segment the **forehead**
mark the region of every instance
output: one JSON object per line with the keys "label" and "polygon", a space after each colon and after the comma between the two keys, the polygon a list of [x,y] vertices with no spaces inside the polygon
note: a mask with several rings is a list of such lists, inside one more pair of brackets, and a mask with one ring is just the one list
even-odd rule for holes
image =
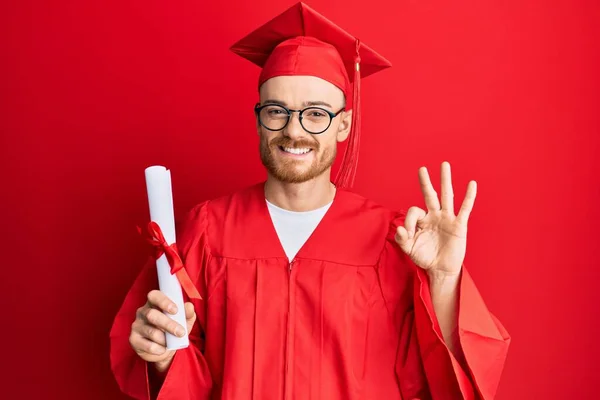
{"label": "forehead", "polygon": [[260,88],[260,94],[261,100],[266,99],[274,99],[283,101],[289,104],[297,104],[308,101],[326,101],[335,104],[342,102],[344,96],[342,90],[326,80],[312,76],[277,76],[266,81]]}

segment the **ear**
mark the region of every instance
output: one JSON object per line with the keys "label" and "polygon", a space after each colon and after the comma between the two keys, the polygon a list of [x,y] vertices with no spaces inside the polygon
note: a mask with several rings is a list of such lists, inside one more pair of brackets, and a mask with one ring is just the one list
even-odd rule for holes
{"label": "ear", "polygon": [[[256,127],[257,135],[260,136],[261,132],[261,127],[258,115],[256,113],[253,108],[252,112],[255,118]],[[260,99],[259,102],[254,105],[260,104]]]}
{"label": "ear", "polygon": [[337,140],[338,142],[342,142],[346,140],[350,133],[352,122],[352,110],[347,111],[343,111],[341,121],[338,127]]}

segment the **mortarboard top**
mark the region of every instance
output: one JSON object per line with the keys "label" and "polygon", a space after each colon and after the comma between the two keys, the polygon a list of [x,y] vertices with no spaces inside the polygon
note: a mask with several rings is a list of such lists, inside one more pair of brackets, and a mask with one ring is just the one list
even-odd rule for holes
{"label": "mortarboard top", "polygon": [[353,109],[352,128],[349,140],[335,184],[341,187],[352,187],[357,164],[360,139],[360,79],[391,66],[390,62],[335,24],[302,2],[301,1],[246,36],[231,47],[232,51],[262,68],[259,80],[259,86],[272,77],[286,75],[307,75],[319,77],[339,87],[345,93],[347,104],[346,109]]}

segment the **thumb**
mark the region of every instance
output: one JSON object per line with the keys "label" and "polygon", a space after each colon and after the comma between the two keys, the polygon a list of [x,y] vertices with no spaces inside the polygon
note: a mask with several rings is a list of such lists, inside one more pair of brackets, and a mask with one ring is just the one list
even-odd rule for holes
{"label": "thumb", "polygon": [[411,247],[411,245],[412,239],[411,239],[409,234],[405,227],[401,226],[398,226],[395,237],[395,240],[403,251],[408,254]]}
{"label": "thumb", "polygon": [[187,323],[188,333],[191,331],[196,320],[196,314],[194,309],[194,305],[190,302],[186,302],[184,305],[185,310],[186,322]]}

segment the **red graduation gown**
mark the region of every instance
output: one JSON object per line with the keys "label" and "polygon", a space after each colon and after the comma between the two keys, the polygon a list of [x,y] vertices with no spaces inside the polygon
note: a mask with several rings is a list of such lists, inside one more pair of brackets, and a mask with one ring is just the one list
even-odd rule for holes
{"label": "red graduation gown", "polygon": [[[445,346],[432,306],[426,274],[413,264],[394,241],[395,228],[404,221],[404,214],[394,213],[352,192],[338,189],[332,205],[312,235],[291,262],[287,259],[271,221],[264,196],[264,184],[258,184],[229,196],[199,204],[192,209],[178,229],[178,246],[187,269],[204,300],[194,302],[199,321],[190,334],[190,347],[177,351],[159,394],[159,399],[296,400],[492,399],[496,391],[510,339],[502,325],[487,309],[467,271],[463,270],[460,286],[459,335],[469,370],[463,370]],[[111,333],[111,366],[122,391],[137,399],[149,399],[147,363],[140,359],[129,346],[128,337],[137,308],[144,304],[148,292],[157,287],[155,264],[149,261],[134,283],[116,317]]]}

